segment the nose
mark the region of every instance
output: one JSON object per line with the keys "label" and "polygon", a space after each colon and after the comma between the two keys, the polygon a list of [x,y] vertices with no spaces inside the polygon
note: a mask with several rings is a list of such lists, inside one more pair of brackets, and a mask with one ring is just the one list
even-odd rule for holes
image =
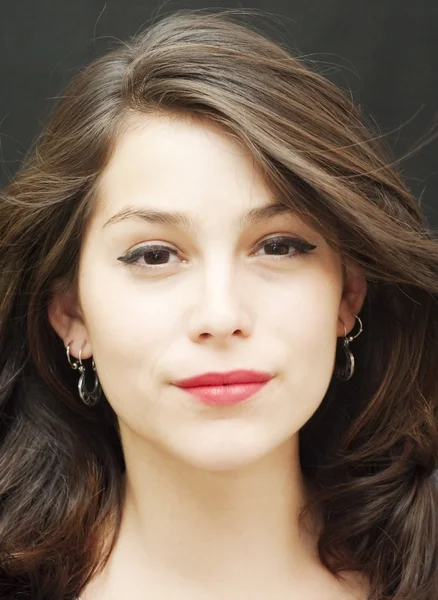
{"label": "nose", "polygon": [[224,345],[234,337],[248,337],[252,331],[252,320],[249,312],[249,308],[245,303],[242,278],[230,268],[221,266],[210,270],[203,275],[196,294],[196,300],[192,306],[188,324],[190,337],[194,342],[209,341]]}

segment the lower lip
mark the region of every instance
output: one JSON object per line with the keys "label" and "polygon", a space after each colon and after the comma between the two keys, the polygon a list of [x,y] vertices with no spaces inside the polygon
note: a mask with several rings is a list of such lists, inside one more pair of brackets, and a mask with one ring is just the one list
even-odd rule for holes
{"label": "lower lip", "polygon": [[267,381],[265,382],[236,384],[212,386],[187,387],[182,389],[198,398],[205,404],[213,406],[222,406],[238,404],[248,399],[266,385]]}

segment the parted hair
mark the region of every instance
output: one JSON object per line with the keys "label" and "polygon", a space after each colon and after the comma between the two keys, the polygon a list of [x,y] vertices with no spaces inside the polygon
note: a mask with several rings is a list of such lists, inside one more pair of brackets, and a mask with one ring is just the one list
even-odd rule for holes
{"label": "parted hair", "polygon": [[164,115],[214,124],[249,150],[270,187],[280,191],[285,203],[338,248],[344,264],[348,259],[362,269],[369,289],[360,315],[365,330],[352,344],[357,369],[349,382],[333,378],[318,410],[300,431],[300,463],[311,493],[306,510],[317,508],[324,517],[318,547],[321,562],[337,577],[345,570],[359,571],[370,581],[370,600],[435,600],[438,596],[438,494],[435,474],[438,452],[437,410],[438,398],[438,241],[426,223],[421,206],[403,180],[389,148],[375,132],[350,97],[303,58],[243,18],[248,10],[184,10],[161,16],[126,42],[119,42],[76,74],[67,86],[14,177],[0,193],[0,597],[5,600],[74,600],[107,562],[120,526],[125,464],[115,414],[105,397],[93,409],[84,405],[77,395],[77,377],[67,363],[64,346],[49,324],[47,307],[56,286],[76,286],[83,234],[97,199],[97,184],[131,115]]}

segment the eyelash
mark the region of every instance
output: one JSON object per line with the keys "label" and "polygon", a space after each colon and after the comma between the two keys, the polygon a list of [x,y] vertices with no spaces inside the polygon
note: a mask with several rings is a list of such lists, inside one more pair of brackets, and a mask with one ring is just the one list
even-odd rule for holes
{"label": "eyelash", "polygon": [[[122,256],[117,259],[127,265],[142,269],[159,269],[164,266],[168,266],[168,263],[160,265],[141,265],[135,262],[149,252],[167,252],[173,255],[178,255],[177,250],[169,246],[157,244],[149,244],[138,247]],[[291,246],[297,251],[292,255],[265,255],[272,256],[277,260],[291,259],[297,256],[308,254],[317,247],[301,239],[292,237],[282,236],[268,238],[262,242],[257,249],[257,251],[265,246],[275,244],[286,244]]]}

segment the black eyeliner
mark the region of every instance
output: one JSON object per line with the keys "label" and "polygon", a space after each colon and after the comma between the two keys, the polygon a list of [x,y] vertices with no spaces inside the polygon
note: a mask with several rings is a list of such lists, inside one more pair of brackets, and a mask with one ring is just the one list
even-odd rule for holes
{"label": "black eyeliner", "polygon": [[135,262],[139,258],[143,257],[147,252],[161,251],[165,251],[170,253],[176,255],[178,254],[177,250],[163,245],[154,245],[149,244],[147,245],[138,247],[124,255],[116,259],[122,262],[128,264]]}

